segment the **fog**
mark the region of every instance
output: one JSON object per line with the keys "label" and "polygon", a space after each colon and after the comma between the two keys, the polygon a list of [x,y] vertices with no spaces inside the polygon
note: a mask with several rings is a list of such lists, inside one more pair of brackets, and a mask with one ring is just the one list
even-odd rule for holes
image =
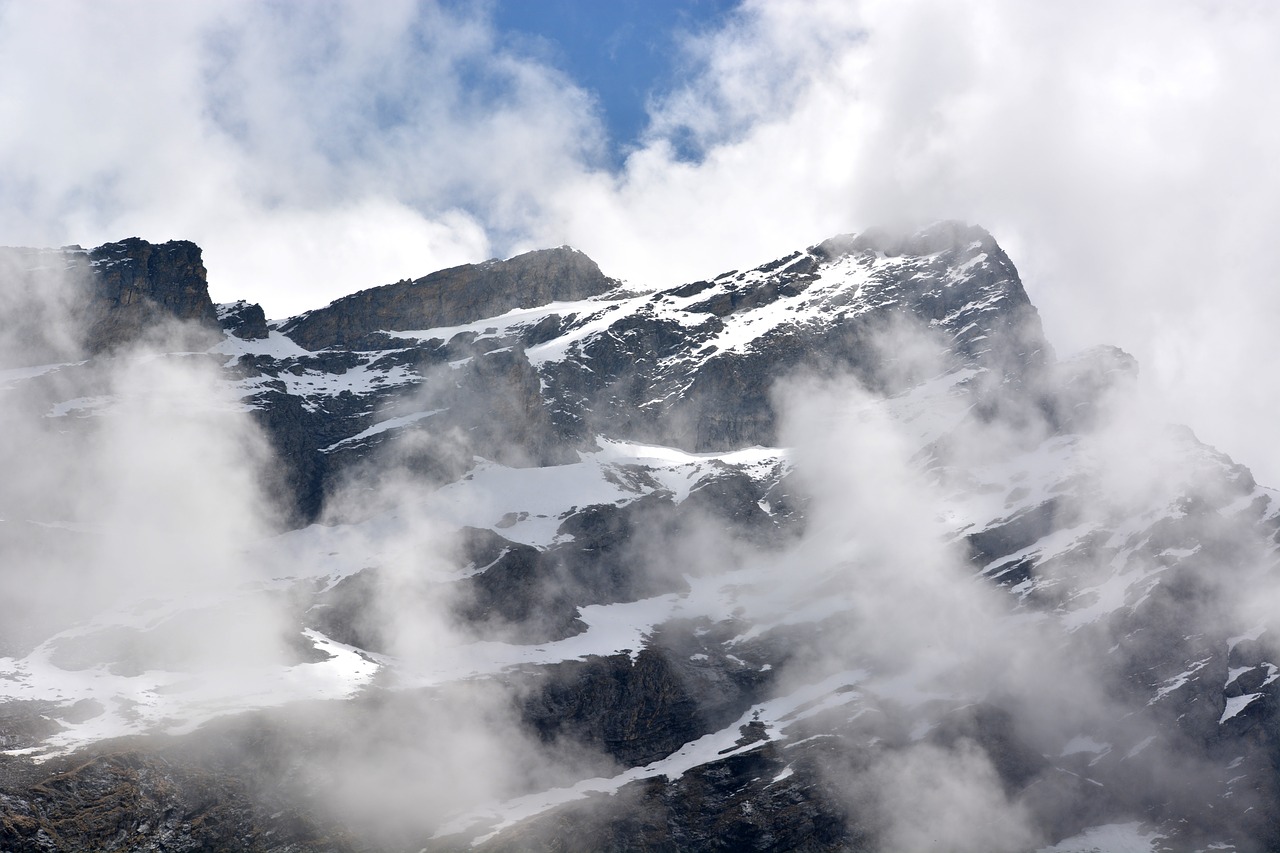
{"label": "fog", "polygon": [[[216,290],[297,311],[352,289],[515,248],[573,242],[640,286],[693,279],[879,221],[962,215],[990,227],[1015,257],[1054,341],[1065,352],[1103,340],[1136,352],[1143,377],[1089,404],[1072,445],[1036,461],[1079,399],[1051,406],[1053,376],[1010,391],[993,372],[931,402],[955,424],[943,441],[924,441],[852,378],[787,377],[775,394],[799,487],[811,503],[804,534],[767,554],[693,513],[674,531],[655,520],[625,559],[643,587],[752,568],[789,579],[741,597],[743,630],[776,631],[791,611],[842,604],[828,634],[776,676],[781,691],[845,670],[866,670],[865,702],[897,720],[857,774],[826,769],[851,808],[865,810],[883,849],[1025,850],[1052,840],[1095,801],[1046,775],[1018,789],[964,724],[941,736],[968,705],[1008,710],[1014,738],[1044,755],[1066,759],[1076,738],[1097,738],[1119,755],[1148,741],[1137,783],[1112,767],[1108,781],[1133,785],[1106,817],[1137,816],[1148,801],[1193,805],[1211,795],[1220,767],[1168,734],[1172,724],[1116,675],[1159,643],[1218,644],[1274,622],[1273,550],[1244,514],[1254,483],[1168,421],[1180,419],[1274,477],[1269,395],[1272,262],[1262,248],[1276,220],[1273,93],[1257,88],[1274,70],[1275,15],[1259,7],[1213,12],[1192,3],[1027,11],[1010,4],[745,4],[723,30],[688,40],[693,73],[686,85],[653,100],[651,129],[617,174],[600,170],[601,131],[584,90],[497,39],[482,16],[403,3],[366,17],[339,3],[312,19],[239,3],[184,11],[156,6],[66,16],[33,6],[4,5],[6,76],[0,186],[23,185],[22,202],[0,210],[7,243],[193,236],[209,249]],[[40,255],[7,255],[0,292],[0,548],[6,598],[1,654],[18,656],[91,616],[100,621],[44,648],[55,661],[128,673],[164,670],[231,682],[297,654],[298,596],[310,606],[315,552],[278,547],[269,444],[189,329],[161,327],[143,341],[86,360],[74,271],[30,271]],[[291,754],[328,810],[393,840],[430,833],[459,812],[618,768],[596,749],[535,737],[519,716],[520,679],[448,679],[478,634],[457,617],[466,543],[432,498],[436,474],[473,465],[471,437],[426,423],[328,493],[321,525],[370,581],[363,616],[384,641],[369,659],[385,665],[353,705],[325,724],[315,755]],[[1002,518],[975,496],[1065,458],[1051,514],[1061,527],[1107,526],[1117,534],[1041,561],[1036,586],[1017,593],[973,565],[965,524]],[[937,379],[954,367],[930,336],[903,324],[879,342],[891,389]],[[405,407],[493,409],[492,400],[455,391],[453,368],[442,368]],[[1118,597],[1154,619],[1140,638],[1086,618]],[[483,455],[518,465],[539,460],[527,441],[494,427]],[[51,76],[39,56],[55,28],[68,46],[63,74]],[[1170,513],[1211,546],[1187,556],[1181,532],[1149,527]],[[499,95],[474,105],[465,69],[478,67]],[[1158,586],[1182,567],[1196,570],[1189,591]],[[369,89],[391,105],[375,120],[357,95]],[[112,129],[89,147],[70,143],[89,127]],[[92,62],[117,68],[111,80],[91,77]],[[311,710],[290,708],[283,717],[309,726]],[[393,132],[365,133],[390,114]]]}
{"label": "fog", "polygon": [[[1280,592],[1273,547],[1245,507],[1258,497],[1249,474],[1162,418],[1139,379],[1121,369],[1086,404],[1062,380],[1078,368],[1068,363],[1025,385],[998,381],[998,371],[954,385],[934,379],[929,412],[950,427],[922,436],[909,409],[869,394],[855,378],[783,380],[775,391],[800,490],[811,499],[804,539],[768,561],[771,573],[787,579],[788,590],[771,603],[786,609],[816,598],[841,601],[843,609],[779,677],[782,691],[844,669],[865,672],[855,684],[875,713],[854,730],[874,745],[853,768],[835,761],[825,772],[884,849],[1026,851],[1079,831],[1089,813],[1098,821],[1143,819],[1152,802],[1195,813],[1215,797],[1223,766],[1191,738],[1134,680],[1134,670],[1185,644],[1187,664],[1272,621],[1262,613]],[[1017,560],[986,567],[962,536],[966,528],[1017,517],[1017,492],[1044,495],[1024,505],[1064,532],[1037,543],[1028,581],[999,579]],[[903,324],[886,330],[878,348],[895,368],[925,381],[953,370],[928,334]],[[967,713],[1008,712],[1006,740],[991,738],[1003,725],[965,723]],[[1151,680],[1171,691],[1186,679],[1163,669]],[[1026,746],[1049,763],[1019,767],[1018,750]],[[1051,418],[1075,411],[1075,426],[1064,434]],[[1111,752],[1139,759],[1091,768]],[[1035,399],[1042,392],[1066,402],[1046,406]],[[1216,722],[1217,709],[1199,707],[1208,722]],[[1097,753],[1087,768],[1073,756]],[[1097,778],[1092,789],[1075,774]],[[757,617],[778,618],[767,606]]]}
{"label": "fog", "polygon": [[[611,771],[612,759],[567,741],[546,745],[520,722],[517,690],[492,679],[469,680],[468,656],[485,672],[495,668],[472,650],[476,628],[459,619],[456,580],[471,571],[458,529],[442,520],[430,498],[439,483],[411,464],[427,436],[406,435],[378,458],[336,485],[326,500],[322,525],[282,537],[284,516],[270,500],[278,467],[269,442],[221,368],[226,358],[190,350],[218,339],[206,329],[162,323],[137,341],[89,356],[80,306],[92,285],[87,270],[52,252],[8,254],[0,274],[0,430],[7,438],[0,447],[0,582],[5,590],[0,648],[21,682],[35,666],[63,672],[55,706],[90,697],[98,703],[86,730],[91,740],[117,733],[187,733],[210,719],[223,718],[203,736],[218,763],[240,755],[241,773],[277,801],[283,795],[377,842],[396,845],[424,838],[462,810]],[[339,706],[343,693],[308,692],[304,662],[332,657],[300,634],[325,582],[313,541],[335,549],[370,581],[354,630],[374,631],[380,645],[359,657],[391,664],[359,696]],[[466,443],[442,432],[425,452],[448,458]],[[133,707],[165,707],[174,715],[139,722]],[[234,716],[236,711],[287,705],[268,718]],[[418,394],[425,406],[435,385],[428,382]]]}
{"label": "fog", "polygon": [[[274,509],[263,495],[270,462],[266,442],[220,375],[217,363],[199,354],[185,354],[191,331],[161,324],[141,342],[84,361],[84,271],[52,252],[44,256],[8,254],[2,268],[0,347],[10,381],[0,411],[5,476],[0,491],[5,537],[4,582],[11,619],[6,626],[7,652],[45,638],[48,631],[98,611],[139,607],[145,600],[220,599],[262,576],[244,559],[244,546],[278,530]],[[279,643],[282,626],[255,618],[247,629],[215,620],[213,642],[226,642],[231,658],[238,641],[249,642],[246,657],[258,655],[257,642]]]}
{"label": "fog", "polygon": [[[1101,822],[1145,819],[1153,807],[1194,810],[1220,794],[1225,763],[1190,738],[1151,695],[1177,680],[1178,671],[1155,671],[1145,686],[1127,682],[1135,661],[1185,643],[1185,658],[1270,624],[1277,593],[1272,549],[1243,508],[1257,498],[1249,475],[1164,420],[1123,357],[1111,352],[1044,368],[1017,362],[995,341],[981,370],[959,358],[935,332],[901,319],[883,327],[872,347],[874,393],[830,363],[780,379],[773,397],[806,521],[769,543],[704,509],[637,517],[632,538],[613,559],[629,576],[623,597],[723,586],[711,599],[691,597],[690,608],[746,637],[795,644],[761,700],[847,673],[861,714],[836,727],[855,760],[823,762],[818,772],[881,850],[1028,851]],[[8,255],[5,316],[38,320],[39,342],[25,322],[4,325],[3,489],[5,655],[40,658],[70,673],[105,671],[150,685],[139,692],[222,691],[214,703],[150,728],[185,731],[214,716],[212,749],[232,756],[245,742],[263,742],[287,773],[255,754],[244,760],[257,783],[389,847],[421,843],[459,817],[626,769],[598,745],[534,730],[527,710],[543,688],[529,670],[484,662],[516,635],[557,638],[558,614],[533,612],[521,625],[468,623],[465,578],[484,567],[455,521],[468,507],[443,505],[438,490],[484,456],[524,467],[538,461],[519,424],[470,432],[464,424],[493,417],[492,387],[468,387],[457,367],[442,366],[375,417],[454,410],[450,417],[425,416],[332,484],[318,525],[280,537],[270,445],[210,354],[207,332],[162,324],[139,341],[88,357],[77,307],[83,272],[51,262],[61,255]],[[265,673],[328,655],[299,632],[327,606],[334,615],[321,626],[375,673],[344,696],[268,687],[259,699],[236,697]],[[1004,579],[1013,562],[984,565],[966,532],[1006,522],[1028,509],[1068,532],[1056,553],[1048,539],[1028,580]],[[283,704],[267,718],[226,716],[227,711]],[[340,553],[347,577],[325,576],[323,556]],[[572,572],[547,576],[573,596]]]}

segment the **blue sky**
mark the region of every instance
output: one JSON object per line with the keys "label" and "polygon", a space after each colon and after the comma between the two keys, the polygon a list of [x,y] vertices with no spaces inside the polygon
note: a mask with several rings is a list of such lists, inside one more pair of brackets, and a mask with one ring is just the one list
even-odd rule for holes
{"label": "blue sky", "polygon": [[600,111],[609,134],[609,161],[615,168],[636,144],[648,123],[648,103],[651,96],[669,91],[680,80],[690,59],[681,51],[681,40],[692,34],[716,29],[738,4],[732,0],[544,0],[497,0],[492,16],[496,29],[515,44],[539,55],[598,97]]}

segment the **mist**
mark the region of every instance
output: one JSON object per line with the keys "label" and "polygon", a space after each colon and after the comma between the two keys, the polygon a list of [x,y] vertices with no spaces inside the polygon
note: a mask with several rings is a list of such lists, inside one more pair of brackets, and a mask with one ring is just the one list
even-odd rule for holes
{"label": "mist", "polygon": [[[1118,680],[1128,662],[1185,644],[1189,660],[1233,636],[1255,636],[1278,589],[1274,550],[1245,508],[1258,497],[1249,472],[1160,417],[1152,392],[1119,357],[1104,351],[1049,367],[1039,404],[1035,385],[1001,384],[999,374],[959,371],[935,337],[908,324],[887,328],[877,345],[889,370],[911,377],[906,391],[884,398],[851,377],[790,376],[774,388],[797,489],[808,500],[804,535],[779,553],[756,558],[787,585],[744,600],[746,620],[783,637],[791,619],[824,618],[822,631],[778,674],[779,694],[845,670],[861,697],[849,726],[862,757],[852,766],[834,762],[824,772],[880,849],[1029,850],[1080,830],[1079,816],[1093,814],[1097,822],[1144,819],[1154,802],[1198,813],[1223,778],[1223,763],[1190,742],[1134,683]],[[1065,531],[1038,544],[1029,571],[1007,557],[984,566],[983,538],[963,535],[994,523],[1007,525],[1038,524]],[[1146,526],[1176,506],[1195,517],[1196,544],[1183,546],[1166,525]],[[1171,671],[1151,673],[1161,696],[1187,679]],[[1111,754],[1142,755],[1141,764],[1098,764]],[[1066,377],[1087,375],[1092,386],[1085,399]],[[1120,606],[1136,614],[1109,624],[1099,618]],[[1048,470],[1061,480],[1036,483]],[[1100,540],[1090,530],[1118,531]]]}
{"label": "mist", "polygon": [[[874,388],[824,369],[781,382],[774,402],[806,520],[765,544],[702,508],[625,517],[632,540],[591,595],[653,597],[692,590],[707,619],[754,642],[797,640],[799,652],[759,681],[778,693],[845,676],[865,713],[846,733],[869,744],[856,765],[822,771],[885,849],[1025,850],[1084,829],[1075,816],[1137,820],[1162,808],[1199,814],[1227,781],[1229,761],[1187,734],[1196,720],[1221,727],[1261,681],[1278,595],[1264,484],[1280,480],[1275,441],[1274,266],[1267,247],[1280,218],[1277,13],[1264,5],[1091,1],[1060,10],[1005,2],[742,3],[712,29],[684,34],[674,83],[648,92],[649,126],[634,140],[609,140],[591,87],[496,29],[489,9],[431,2],[333,3],[308,13],[256,3],[109,5],[71,1],[49,7],[0,2],[0,212],[4,241],[46,245],[141,236],[193,238],[207,249],[215,299],[251,297],[279,317],[360,288],[535,247],[572,243],[638,290],[697,280],[875,224],[957,217],[988,227],[1016,260],[1062,362],[1014,393],[995,372],[963,378],[930,335],[908,325],[886,331],[878,351],[889,370]],[[447,365],[373,420],[434,411],[331,486],[315,526],[288,533],[271,441],[225,380],[207,330],[167,323],[110,352],[91,347],[77,269],[61,255],[18,253],[0,259],[0,495],[0,656],[36,656],[80,679],[134,678],[142,709],[103,698],[102,732],[188,732],[247,693],[296,729],[326,731],[315,757],[293,743],[284,763],[314,781],[288,790],[394,842],[431,836],[458,814],[622,769],[601,749],[528,732],[531,681],[492,662],[529,639],[541,650],[590,630],[565,589],[585,574],[509,547],[511,578],[539,569],[532,616],[515,620],[470,580],[490,565],[458,518],[517,535],[441,484],[480,471],[578,462],[588,443],[552,460],[541,424],[508,425],[507,397]],[[1111,362],[1071,356],[1097,343],[1121,345],[1142,367],[1136,380]],[[1049,766],[1008,761],[982,732],[998,710],[1013,753],[1049,756]],[[1054,389],[1075,368],[1117,384],[1076,397]],[[1177,698],[1196,679],[1235,686],[1227,708],[1218,694]],[[618,464],[616,502],[653,483]],[[1004,542],[1043,528],[1062,535],[1005,554]],[[160,690],[191,712],[182,724],[161,718]],[[648,440],[679,447],[688,437],[655,427]],[[278,679],[302,660],[314,665],[285,690]],[[816,639],[795,627],[811,616],[825,627]],[[357,698],[341,715],[326,702]]]}
{"label": "mist", "polygon": [[[435,491],[476,463],[459,426],[403,434],[332,487],[317,525],[287,533],[285,507],[277,504],[279,468],[271,443],[225,371],[226,356],[203,351],[221,337],[198,326],[164,320],[134,339],[94,352],[84,304],[95,283],[76,252],[6,253],[0,276],[0,396],[1,461],[7,473],[0,486],[0,570],[6,591],[0,648],[21,680],[35,667],[48,667],[66,688],[39,698],[57,716],[71,700],[90,698],[89,716],[46,750],[49,755],[112,735],[186,736],[211,765],[235,761],[263,800],[315,810],[384,845],[420,843],[460,812],[614,769],[612,758],[566,740],[544,744],[519,718],[522,687],[492,677],[501,669],[476,650],[478,628],[460,615],[468,602],[457,581],[477,571],[462,533],[442,509]],[[442,375],[396,405],[436,407],[445,391],[452,406],[474,405]],[[342,639],[358,639],[372,651],[357,653],[307,629],[318,624]],[[522,457],[521,444],[500,438],[485,445],[490,455]],[[326,577],[319,567],[330,552],[350,568]],[[318,672],[326,662],[347,680],[330,685]],[[352,588],[359,606],[352,616],[340,606]],[[265,717],[234,713],[274,707]]]}
{"label": "mist", "polygon": [[[1277,137],[1274,45],[1280,18],[1267,4],[1084,3],[1065,10],[989,0],[958,5],[917,3],[743,3],[711,31],[684,33],[674,83],[649,92],[649,123],[638,139],[607,141],[590,87],[496,30],[486,11],[422,3],[383,3],[376,12],[337,2],[306,16],[252,3],[227,2],[198,8],[65,2],[57,7],[4,6],[5,110],[0,140],[9,192],[0,214],[7,241],[39,245],[114,239],[130,233],[197,240],[215,259],[214,291],[220,302],[253,293],[277,317],[315,307],[360,286],[533,247],[574,244],[624,278],[647,285],[693,281],[743,263],[764,262],[820,237],[893,221],[959,218],[984,224],[1014,253],[1058,345],[1067,353],[1102,342],[1135,353],[1173,422],[1195,420],[1207,439],[1254,464],[1265,482],[1280,478],[1263,424],[1275,419],[1264,379],[1276,371],[1265,324],[1276,308],[1266,244],[1277,223]],[[611,143],[626,152],[613,172],[602,150]]]}
{"label": "mist", "polygon": [[[243,547],[278,530],[273,510],[262,494],[269,458],[264,439],[220,379],[216,363],[197,353],[183,353],[192,332],[175,324],[152,329],[149,340],[86,360],[83,302],[88,273],[59,252],[42,255],[8,254],[3,275],[4,323],[0,345],[13,378],[26,380],[3,391],[4,481],[0,496],[6,523],[5,583],[14,616],[8,651],[46,638],[38,632],[68,625],[94,611],[138,608],[147,600],[234,596],[238,586],[263,579],[243,558]],[[232,646],[247,633],[226,622],[215,629]],[[30,346],[31,333],[42,335],[44,347]],[[263,625],[270,642],[280,641]]]}
{"label": "mist", "polygon": [[[645,422],[647,445],[572,435],[558,448],[541,401],[508,394],[533,385],[515,340],[419,344],[411,381],[382,393],[344,439],[323,438],[332,467],[316,523],[293,530],[278,506],[280,468],[251,391],[285,374],[306,385],[316,354],[250,362],[235,353],[292,352],[278,337],[239,342],[199,324],[161,323],[124,342],[89,333],[82,252],[14,254],[6,292],[13,314],[45,323],[38,341],[20,323],[4,327],[6,463],[16,474],[3,488],[6,582],[16,590],[4,639],[19,691],[37,669],[64,679],[37,697],[58,720],[74,694],[97,703],[31,753],[42,760],[129,734],[235,769],[261,809],[287,807],[387,847],[458,844],[529,817],[534,834],[575,807],[599,822],[623,821],[643,784],[694,784],[756,742],[779,780],[798,772],[847,816],[845,831],[878,849],[1031,850],[1097,827],[1194,813],[1205,829],[1255,838],[1265,818],[1246,816],[1263,793],[1230,790],[1236,759],[1203,739],[1260,696],[1276,585],[1266,497],[1245,469],[1162,420],[1129,356],[1106,348],[1056,362],[1042,343],[1036,313],[1017,299],[985,335],[955,340],[897,310],[857,327],[863,339],[843,366],[816,353],[773,387],[777,447],[693,454],[688,417]],[[617,386],[606,381],[583,409],[604,409]],[[642,718],[627,704],[640,694],[656,706]],[[1234,808],[1205,811],[1226,790]],[[830,737],[836,751],[803,746]],[[1015,280],[990,279],[1017,297]]]}

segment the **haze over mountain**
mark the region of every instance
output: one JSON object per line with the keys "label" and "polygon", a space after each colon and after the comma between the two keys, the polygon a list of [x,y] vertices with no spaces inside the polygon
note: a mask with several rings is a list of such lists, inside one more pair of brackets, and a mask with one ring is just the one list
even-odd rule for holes
{"label": "haze over mountain", "polygon": [[329,0],[301,5],[243,0],[192,3],[104,0],[0,1],[0,243],[22,245],[101,244],[125,235],[192,240],[204,248],[215,302],[250,296],[273,318],[297,314],[362,288],[460,264],[566,244],[580,248],[614,276],[646,287],[675,285],[766,262],[823,236],[888,223],[957,218],[984,224],[1016,258],[1051,339],[1066,352],[1109,343],[1134,354],[1169,421],[1195,421],[1201,437],[1249,463],[1268,482],[1280,482],[1280,463],[1269,425],[1280,419],[1280,398],[1266,390],[1280,363],[1271,341],[1280,301],[1269,245],[1280,224],[1280,51],[1280,6],[1266,2],[1207,3],[1202,0],[1086,0],[1068,5],[1002,0],[741,0],[459,3],[452,0]]}
{"label": "haze over mountain", "polygon": [[97,247],[6,250],[0,257],[0,573],[0,848],[20,850],[913,850],[1006,851],[1277,849],[1280,845],[1275,626],[1280,501],[1242,465],[1160,418],[1138,382],[1136,359],[1113,346],[1057,356],[1011,258],[982,227],[946,222],[834,236],[761,265],[669,287],[620,281],[576,248],[544,249],[380,284],[278,322],[250,302],[213,303],[199,246],[130,239]]}

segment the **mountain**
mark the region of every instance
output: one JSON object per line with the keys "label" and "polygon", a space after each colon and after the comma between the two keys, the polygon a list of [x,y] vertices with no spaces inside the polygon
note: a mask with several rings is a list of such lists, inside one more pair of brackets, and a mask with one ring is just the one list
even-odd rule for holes
{"label": "mountain", "polygon": [[0,256],[0,466],[0,581],[0,850],[967,851],[1280,850],[1280,758],[1274,601],[1280,502],[1240,464],[1148,414],[1132,356],[1106,347],[1058,359],[1011,260],[984,229],[942,222],[913,233],[876,230],[833,238],[753,269],[656,291],[616,280],[569,247],[454,268],[360,292],[300,316],[272,322],[251,302],[212,304],[198,246],[128,240],[94,249],[6,250]]}

